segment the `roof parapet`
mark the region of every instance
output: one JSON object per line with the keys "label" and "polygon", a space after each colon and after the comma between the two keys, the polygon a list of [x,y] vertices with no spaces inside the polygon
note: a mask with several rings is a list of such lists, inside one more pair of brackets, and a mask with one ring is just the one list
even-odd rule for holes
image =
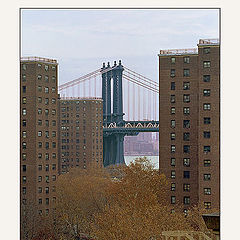
{"label": "roof parapet", "polygon": [[197,45],[219,45],[220,43],[218,38],[214,39],[199,39],[199,44]]}
{"label": "roof parapet", "polygon": [[160,50],[160,52],[159,56],[170,55],[183,55],[194,54],[198,54],[198,49],[196,48],[192,48],[188,49],[172,49],[164,50]]}
{"label": "roof parapet", "polygon": [[29,56],[31,57],[21,57],[21,62],[33,62],[31,61],[38,62],[53,63],[57,64],[57,60],[53,59],[46,58],[34,56]]}

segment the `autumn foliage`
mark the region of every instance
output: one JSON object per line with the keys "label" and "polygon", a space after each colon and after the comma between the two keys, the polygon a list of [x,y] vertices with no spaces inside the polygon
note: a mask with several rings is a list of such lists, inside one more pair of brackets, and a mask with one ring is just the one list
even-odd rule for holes
{"label": "autumn foliage", "polygon": [[165,202],[166,196],[166,188],[169,187],[164,175],[160,175],[153,167],[146,158],[141,158],[127,166],[123,166],[103,168],[97,168],[95,165],[84,170],[74,169],[58,178],[58,196],[56,205],[55,226],[55,232],[58,239],[70,240],[81,239],[110,240],[163,239],[161,233],[164,231],[177,230],[200,231],[209,233],[197,208],[190,211],[187,216],[181,210],[172,212],[171,206]]}

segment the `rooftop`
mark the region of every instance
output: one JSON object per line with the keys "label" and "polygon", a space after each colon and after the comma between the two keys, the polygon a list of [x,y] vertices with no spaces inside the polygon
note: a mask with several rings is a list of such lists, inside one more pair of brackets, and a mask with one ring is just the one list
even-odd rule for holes
{"label": "rooftop", "polygon": [[29,56],[31,57],[21,57],[21,62],[33,62],[31,61],[38,62],[51,63],[55,63],[56,65],[57,61],[58,60],[46,58],[33,56]]}
{"label": "rooftop", "polygon": [[63,97],[61,96],[60,100],[102,100],[102,98],[94,97]]}
{"label": "rooftop", "polygon": [[199,44],[197,45],[219,45],[220,43],[218,38],[214,39],[199,39]]}

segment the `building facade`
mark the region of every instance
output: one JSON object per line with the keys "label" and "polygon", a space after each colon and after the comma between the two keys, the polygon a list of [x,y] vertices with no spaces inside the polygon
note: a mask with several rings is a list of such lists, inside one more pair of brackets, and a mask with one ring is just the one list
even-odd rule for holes
{"label": "building facade", "polygon": [[36,57],[27,57],[21,58],[20,67],[20,178],[21,176],[20,184],[21,216],[21,235],[27,234],[24,229],[27,223],[26,218],[33,228],[34,215],[47,215],[52,211],[56,197],[55,194],[55,185],[58,172],[58,164],[57,160],[58,150],[58,106],[57,102],[58,98],[57,88],[58,74],[58,64],[56,60]]}
{"label": "building facade", "polygon": [[220,172],[220,78],[220,47],[218,39],[200,39],[197,49],[185,49],[161,50],[159,56],[159,75],[160,99],[159,112],[160,116],[159,121],[160,128],[159,139],[159,166],[160,172],[166,175],[170,183],[168,195],[169,201],[173,206],[179,203],[183,205],[185,210],[194,205],[199,203],[202,208],[208,209],[219,209],[220,205],[220,180],[219,176]]}
{"label": "building facade", "polygon": [[60,160],[59,165],[59,173],[67,172],[69,168],[74,167],[86,168],[92,162],[94,162],[101,167],[103,162],[103,148],[102,109],[102,99],[98,98],[62,98],[59,102],[59,149]]}

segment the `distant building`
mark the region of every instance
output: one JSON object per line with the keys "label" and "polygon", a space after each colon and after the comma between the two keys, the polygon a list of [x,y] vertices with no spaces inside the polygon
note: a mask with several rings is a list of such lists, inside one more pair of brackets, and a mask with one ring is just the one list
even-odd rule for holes
{"label": "distant building", "polygon": [[57,102],[58,96],[57,90],[58,72],[58,64],[56,60],[37,57],[22,57],[20,65],[20,175],[21,225],[21,239],[28,239],[25,229],[28,223],[34,228],[34,216],[39,215],[48,215],[52,211],[56,197],[55,194],[55,185],[58,172],[58,164],[57,160],[58,150],[58,106]]}
{"label": "distant building", "polygon": [[160,118],[159,122],[160,128],[159,167],[160,171],[166,175],[170,182],[169,195],[169,202],[174,206],[177,202],[184,205],[184,210],[195,204],[200,203],[203,208],[210,209],[219,209],[220,205],[219,198],[220,180],[219,176],[220,172],[220,101],[220,78],[219,74],[220,62],[220,48],[218,39],[204,40],[200,39],[197,49],[185,49],[161,50],[159,56],[159,71],[160,101],[159,110]]}
{"label": "distant building", "polygon": [[62,173],[67,172],[69,168],[74,167],[86,168],[91,162],[96,162],[97,165],[102,166],[103,162],[103,143],[102,114],[102,99],[98,98],[62,98],[59,102],[59,147],[60,145],[59,151],[60,157],[59,168],[59,172]]}

